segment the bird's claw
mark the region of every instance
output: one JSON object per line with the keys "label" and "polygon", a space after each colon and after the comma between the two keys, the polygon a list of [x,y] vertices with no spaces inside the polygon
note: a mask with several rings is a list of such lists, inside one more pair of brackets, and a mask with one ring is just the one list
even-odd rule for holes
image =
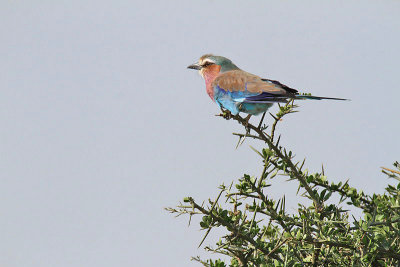
{"label": "bird's claw", "polygon": [[226,110],[223,114],[223,118],[227,120],[229,120],[233,117],[232,116],[231,112],[227,111]]}
{"label": "bird's claw", "polygon": [[229,110],[227,110],[221,109],[221,112],[223,112],[218,115],[215,116],[220,116],[227,120],[230,120],[233,116]]}

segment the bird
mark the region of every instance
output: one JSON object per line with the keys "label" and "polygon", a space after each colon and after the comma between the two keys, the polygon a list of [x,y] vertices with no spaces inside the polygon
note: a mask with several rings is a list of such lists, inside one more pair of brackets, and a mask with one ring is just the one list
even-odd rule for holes
{"label": "bird", "polygon": [[199,58],[197,62],[188,66],[188,69],[198,70],[200,74],[205,80],[207,94],[219,107],[230,111],[231,115],[236,115],[242,112],[248,114],[247,122],[251,115],[258,115],[265,112],[275,103],[286,103],[294,99],[303,99],[320,100],[324,99],[333,100],[348,100],[348,99],[328,97],[321,97],[308,94],[301,94],[295,89],[283,84],[276,80],[266,79],[242,70],[238,67],[228,58],[211,54],[205,54]]}

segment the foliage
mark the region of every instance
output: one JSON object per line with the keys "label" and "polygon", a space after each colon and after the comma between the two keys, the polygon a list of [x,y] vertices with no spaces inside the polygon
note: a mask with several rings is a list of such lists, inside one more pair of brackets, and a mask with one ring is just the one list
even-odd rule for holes
{"label": "foliage", "polygon": [[[215,247],[206,246],[205,249],[211,252],[226,255],[230,258],[230,264],[220,260],[203,260],[198,257],[192,258],[204,265],[217,267],[228,266],[398,266],[400,262],[400,183],[396,186],[388,185],[384,194],[368,195],[350,186],[348,182],[330,183],[323,172],[312,174],[303,169],[304,161],[295,163],[293,153],[279,145],[280,138],[274,139],[276,126],[283,116],[295,112],[293,101],[281,107],[274,119],[270,132],[265,131],[269,128],[261,123],[256,127],[240,116],[232,116],[226,111],[219,115],[227,119],[233,119],[246,127],[246,134],[233,133],[239,137],[239,144],[245,138],[253,138],[261,141],[267,146],[260,151],[253,149],[261,156],[263,164],[261,175],[256,178],[245,174],[233,186],[220,185],[220,195],[214,200],[209,199],[207,204],[200,204],[191,197],[187,197],[175,208],[166,208],[172,213],[179,215],[185,214],[191,216],[201,215],[200,228],[206,231],[200,246],[213,228],[224,227],[228,233],[220,238]],[[310,200],[309,205],[298,204],[298,211],[292,215],[285,210],[285,197],[275,200],[269,197],[267,193],[271,185],[269,181],[280,174],[298,183],[300,195]],[[400,165],[397,161],[394,165],[396,170],[384,168],[383,172],[392,178],[400,180]],[[361,209],[364,218],[358,220],[350,213],[356,209]],[[344,203],[350,206],[349,210],[343,210]],[[338,196],[339,201],[331,201],[334,195]]]}

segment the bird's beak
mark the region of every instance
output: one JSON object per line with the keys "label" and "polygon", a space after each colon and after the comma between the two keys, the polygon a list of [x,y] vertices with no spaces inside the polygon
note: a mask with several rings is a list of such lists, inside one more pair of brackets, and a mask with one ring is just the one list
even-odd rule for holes
{"label": "bird's beak", "polygon": [[190,69],[200,70],[201,68],[201,67],[198,63],[194,63],[194,64],[188,66],[187,68]]}

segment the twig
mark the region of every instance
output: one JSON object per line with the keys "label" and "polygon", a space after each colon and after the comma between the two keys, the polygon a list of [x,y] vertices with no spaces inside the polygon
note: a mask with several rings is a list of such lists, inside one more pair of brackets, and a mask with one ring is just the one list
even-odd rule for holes
{"label": "twig", "polygon": [[388,171],[389,171],[393,173],[400,174],[400,171],[393,170],[388,168],[382,167],[381,168]]}

